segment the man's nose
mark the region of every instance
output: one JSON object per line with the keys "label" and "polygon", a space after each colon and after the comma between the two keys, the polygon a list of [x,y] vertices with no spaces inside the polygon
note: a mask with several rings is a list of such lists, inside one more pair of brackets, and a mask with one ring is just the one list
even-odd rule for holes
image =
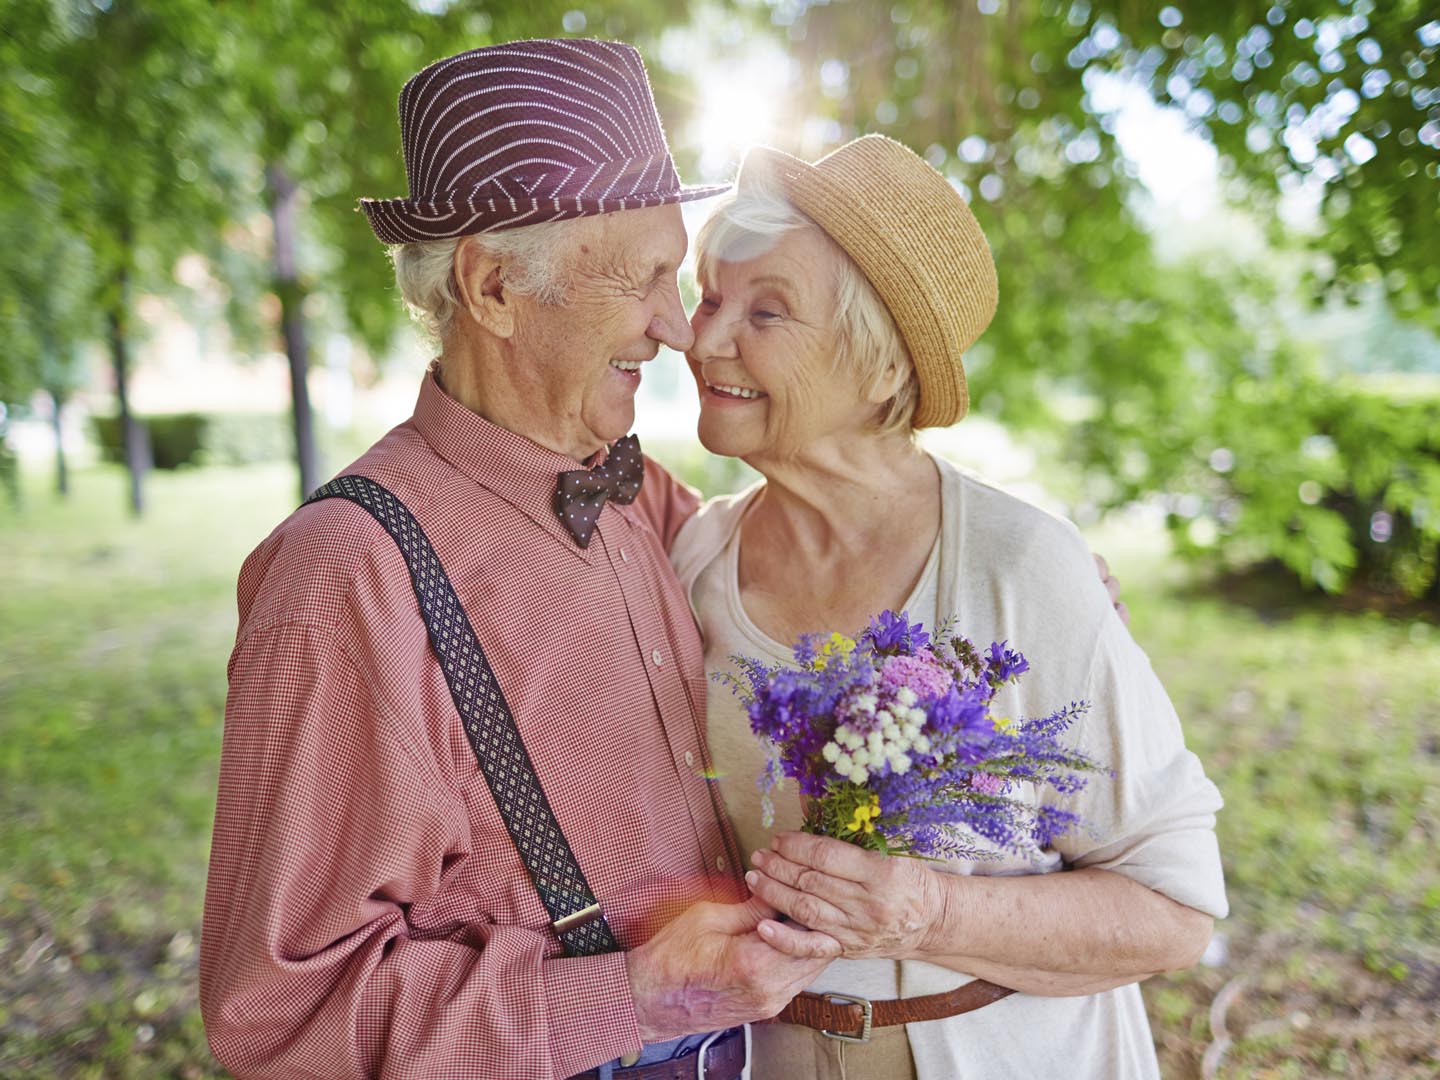
{"label": "man's nose", "polygon": [[688,352],[694,343],[695,336],[685,315],[677,284],[665,290],[665,297],[662,308],[652,317],[647,333],[649,337],[678,352]]}

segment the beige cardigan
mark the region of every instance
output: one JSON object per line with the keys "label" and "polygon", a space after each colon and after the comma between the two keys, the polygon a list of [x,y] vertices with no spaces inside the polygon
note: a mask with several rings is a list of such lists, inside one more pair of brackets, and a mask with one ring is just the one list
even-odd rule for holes
{"label": "beige cardigan", "polygon": [[[1095,572],[1088,549],[1072,525],[987,484],[938,457],[942,480],[942,517],[937,608],[958,617],[959,630],[981,646],[1005,639],[1029,658],[1032,670],[999,703],[1009,715],[1038,716],[1079,697],[1091,701],[1091,710],[1070,733],[1077,744],[1116,770],[1116,778],[1093,777],[1086,790],[1066,803],[1081,813],[1089,828],[1061,838],[1039,866],[1014,858],[947,865],[950,873],[1023,874],[1095,866],[1124,874],[1189,906],[1223,918],[1227,910],[1214,819],[1221,797],[1183,741],[1178,718],[1146,658],[1117,617]],[[908,1027],[908,1033],[920,1080],[990,1080],[1063,1076],[1070,1080],[1159,1076],[1138,985],[1086,997],[1050,998],[1016,995],[968,1015]],[[732,605],[716,602],[734,583],[734,561],[725,556],[756,487],[710,501],[681,529],[670,555],[706,637],[706,671],[731,670],[728,655],[746,635],[737,627]],[[718,772],[727,771],[726,749],[749,735],[743,712],[728,691],[711,684],[708,713],[710,747]],[[916,996],[952,989],[970,977],[935,965],[907,960],[899,965],[900,994]],[[821,980],[827,989],[843,984],[845,964],[877,962],[841,960]],[[759,798],[755,787],[740,782],[726,789],[727,798]]]}

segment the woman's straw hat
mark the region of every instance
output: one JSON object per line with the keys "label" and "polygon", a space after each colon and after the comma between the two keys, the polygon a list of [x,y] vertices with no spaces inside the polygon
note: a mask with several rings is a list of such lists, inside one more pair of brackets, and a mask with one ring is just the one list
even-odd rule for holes
{"label": "woman's straw hat", "polygon": [[743,161],[737,183],[742,193],[748,182],[773,185],[838,244],[861,269],[889,309],[910,352],[920,383],[920,397],[913,423],[916,428],[948,426],[966,415],[969,395],[961,356],[988,326],[998,302],[998,283],[989,244],[964,199],[934,168],[904,145],[882,135],[867,135],[842,146],[813,165],[770,147],[752,147]]}

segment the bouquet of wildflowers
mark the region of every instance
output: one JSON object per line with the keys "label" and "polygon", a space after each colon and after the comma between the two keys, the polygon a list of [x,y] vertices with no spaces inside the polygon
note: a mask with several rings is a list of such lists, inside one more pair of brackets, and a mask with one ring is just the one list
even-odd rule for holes
{"label": "bouquet of wildflowers", "polygon": [[795,668],[767,665],[750,657],[732,657],[742,674],[717,676],[743,699],[753,730],[767,745],[771,757],[761,778],[766,826],[773,824],[773,794],[791,777],[805,798],[805,831],[845,840],[871,850],[936,858],[985,859],[1006,851],[1035,856],[1055,838],[1079,824],[1078,815],[1061,808],[1022,802],[1013,792],[1023,782],[1069,794],[1085,786],[1086,773],[1106,771],[1086,755],[1063,746],[1058,738],[1089,705],[1075,701],[1040,719],[1011,720],[991,711],[996,693],[1028,670],[1026,658],[1000,641],[983,653],[946,624],[932,638],[922,625],[887,610],[857,637],[806,635],[793,648]]}

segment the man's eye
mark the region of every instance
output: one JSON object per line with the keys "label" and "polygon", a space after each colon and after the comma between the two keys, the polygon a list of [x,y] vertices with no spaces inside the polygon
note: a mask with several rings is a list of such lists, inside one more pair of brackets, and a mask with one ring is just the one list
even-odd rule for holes
{"label": "man's eye", "polygon": [[762,309],[758,309],[753,312],[751,318],[758,322],[770,322],[778,320],[783,317],[780,313]]}
{"label": "man's eye", "polygon": [[708,295],[702,295],[699,304],[700,309],[709,313],[718,309],[720,305],[718,299]]}

